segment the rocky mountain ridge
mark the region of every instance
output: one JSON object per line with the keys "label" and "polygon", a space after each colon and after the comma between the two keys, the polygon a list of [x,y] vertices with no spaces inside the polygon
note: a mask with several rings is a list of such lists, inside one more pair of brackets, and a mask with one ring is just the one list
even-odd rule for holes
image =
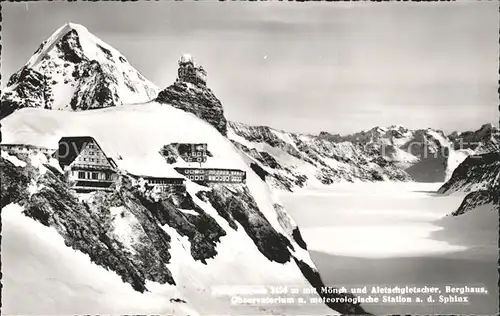
{"label": "rocky mountain ridge", "polygon": [[249,126],[243,123],[229,122],[228,138],[252,161],[255,170],[260,170],[264,178],[274,187],[289,190],[310,185],[327,185],[335,182],[360,180],[367,181],[380,181],[384,180],[405,181],[410,181],[411,177],[405,172],[379,154],[376,150],[348,142],[336,143],[315,136],[290,133],[280,131],[264,126]]}
{"label": "rocky mountain ridge", "polygon": [[[384,180],[430,182],[443,182],[449,179],[457,166],[468,156],[489,147],[494,149],[498,135],[496,128],[485,125],[477,131],[464,133],[468,138],[463,139],[458,136],[450,139],[443,131],[430,129],[411,130],[398,125],[387,127],[375,127],[369,130],[345,136],[329,134],[325,132],[315,135],[296,134],[278,130],[265,126],[251,126],[236,122],[228,122],[228,136],[234,144],[244,152],[263,176],[267,178],[273,186],[283,189],[291,190],[309,185],[327,185],[334,182],[345,181],[379,181]],[[455,147],[459,141],[466,142],[468,146]],[[473,147],[472,140],[478,141]]]}
{"label": "rocky mountain ridge", "polygon": [[467,157],[454,171],[452,176],[449,181],[442,185],[437,193],[446,194],[453,194],[457,192],[468,192],[458,209],[451,214],[457,216],[473,210],[484,205],[491,205],[492,210],[500,211],[500,150],[490,152],[477,154]]}
{"label": "rocky mountain ridge", "polygon": [[500,133],[498,129],[490,124],[485,124],[475,131],[456,132],[446,135],[444,131],[430,128],[424,129],[409,129],[399,125],[395,125],[387,127],[377,127],[361,132],[343,136],[337,134],[333,135],[326,132],[321,132],[318,137],[327,139],[333,142],[349,142],[358,143],[376,150],[383,156],[410,174],[415,181],[422,182],[440,182],[448,180],[451,176],[454,169],[468,156],[474,153],[480,154],[498,150],[500,146]]}

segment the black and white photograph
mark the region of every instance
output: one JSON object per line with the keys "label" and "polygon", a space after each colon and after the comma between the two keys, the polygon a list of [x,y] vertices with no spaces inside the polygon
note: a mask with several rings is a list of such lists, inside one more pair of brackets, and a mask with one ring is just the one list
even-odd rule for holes
{"label": "black and white photograph", "polygon": [[1,1],[0,187],[1,227],[1,315],[164,315],[189,316],[422,315],[499,315],[499,228],[500,196],[499,3],[495,1],[144,1],[59,1]]}

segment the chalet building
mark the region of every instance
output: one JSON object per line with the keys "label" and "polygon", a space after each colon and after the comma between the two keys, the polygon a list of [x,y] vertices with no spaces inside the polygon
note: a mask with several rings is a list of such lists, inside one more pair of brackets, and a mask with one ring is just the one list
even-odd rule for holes
{"label": "chalet building", "polygon": [[179,64],[178,73],[178,82],[185,82],[193,84],[199,86],[206,86],[207,73],[202,66],[197,66],[190,55],[184,54],[180,59],[178,63]]}
{"label": "chalet building", "polygon": [[205,163],[207,159],[207,143],[180,143],[182,144],[177,144],[179,153],[182,159],[187,162],[192,162]]}
{"label": "chalet building", "polygon": [[53,154],[55,150],[56,149],[53,149],[42,147],[25,144],[0,144],[0,149],[6,152],[13,154],[36,154],[40,153],[47,154]]}
{"label": "chalet building", "polygon": [[246,177],[246,172],[241,170],[235,169],[226,169],[204,168],[182,168],[178,167],[180,168],[175,168],[178,172],[182,174],[187,178],[192,181],[200,184],[209,183],[245,183]]}
{"label": "chalet building", "polygon": [[131,174],[132,178],[138,179],[143,178],[148,185],[153,187],[153,189],[163,193],[181,193],[186,191],[186,187],[184,183],[185,179],[181,177],[157,177],[140,175],[135,175]]}
{"label": "chalet building", "polygon": [[79,193],[85,193],[98,190],[107,191],[112,191],[111,186],[117,180],[116,163],[110,158],[108,158],[95,139],[89,136],[83,136],[81,137],[64,137],[59,140],[59,145],[58,149],[54,155],[58,160],[60,166],[64,171],[71,188],[76,190]]}

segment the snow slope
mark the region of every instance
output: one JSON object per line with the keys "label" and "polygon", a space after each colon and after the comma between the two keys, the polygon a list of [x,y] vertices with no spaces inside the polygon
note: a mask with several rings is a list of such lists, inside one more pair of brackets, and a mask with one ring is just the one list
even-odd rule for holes
{"label": "snow slope", "polygon": [[[293,248],[289,250],[293,257],[315,269],[307,251],[299,246],[287,228],[297,226],[286,213],[277,213],[275,206],[278,201],[271,193],[268,187],[247,165],[234,145],[209,124],[194,115],[172,107],[151,102],[147,104],[108,108],[92,111],[76,112],[23,108],[2,120],[3,140],[7,143],[35,144],[44,147],[54,147],[62,136],[88,135],[94,137],[106,153],[114,158],[120,168],[124,171],[133,166],[135,172],[151,175],[171,174],[176,171],[162,158],[159,152],[164,145],[176,142],[206,142],[214,160],[221,166],[246,170],[248,189],[269,226],[261,229],[272,229],[286,237]],[[226,232],[217,246],[218,256],[206,260],[206,265],[192,258],[189,241],[182,237],[168,224],[163,228],[172,237],[169,268],[181,294],[198,312],[218,314],[225,313],[237,314],[242,311],[257,313],[264,311],[256,306],[231,306],[227,295],[216,299],[209,290],[222,285],[239,286],[253,284],[285,284],[299,286],[311,286],[293,260],[283,263],[268,260],[241,226],[237,230],[229,227],[228,222],[208,203],[197,198],[198,190],[210,190],[188,181],[188,191],[196,204],[201,206]],[[129,247],[136,241],[127,237],[130,232],[126,226],[133,227],[135,221],[127,215],[122,220],[114,222],[113,230],[115,235]],[[333,313],[324,305],[309,305],[303,307],[302,312]],[[266,311],[276,311],[288,314],[301,310],[294,306],[271,306]],[[3,291],[10,291],[7,286]]]}
{"label": "snow slope", "polygon": [[175,286],[167,285],[151,284],[152,291],[142,294],[133,290],[129,285],[124,283],[118,275],[91,262],[89,257],[66,246],[62,237],[52,228],[46,227],[21,213],[22,208],[14,203],[2,208],[2,264],[3,282],[2,312],[6,315],[39,315],[103,313],[116,314],[150,314],[197,315],[186,303],[170,301],[170,298],[177,299],[182,297]]}

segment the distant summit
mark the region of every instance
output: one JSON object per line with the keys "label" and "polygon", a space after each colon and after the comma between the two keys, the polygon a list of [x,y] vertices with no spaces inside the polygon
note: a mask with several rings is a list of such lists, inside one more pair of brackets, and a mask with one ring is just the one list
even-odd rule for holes
{"label": "distant summit", "polygon": [[152,83],[143,77],[127,60],[121,53],[89,32],[84,26],[73,23],[67,23],[54,32],[47,40],[43,42],[24,66],[17,72],[11,76],[1,96],[0,119],[21,108],[28,107],[63,110],[83,110],[115,106],[130,103],[145,102],[155,98],[159,89]]}

